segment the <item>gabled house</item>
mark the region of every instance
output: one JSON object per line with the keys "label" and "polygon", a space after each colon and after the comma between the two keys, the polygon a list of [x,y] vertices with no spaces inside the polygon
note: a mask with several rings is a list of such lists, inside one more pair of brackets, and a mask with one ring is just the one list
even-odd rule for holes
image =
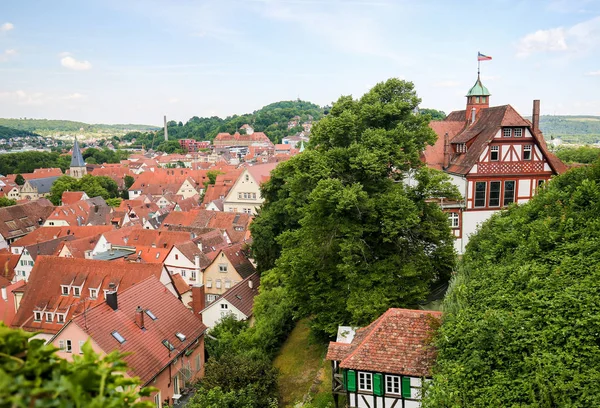
{"label": "gabled house", "polygon": [[224,212],[238,212],[255,215],[257,210],[262,204],[264,200],[261,195],[260,190],[260,185],[269,180],[271,171],[276,167],[278,163],[268,163],[246,167],[228,193],[224,200]]}
{"label": "gabled house", "polygon": [[200,246],[190,240],[189,241],[178,243],[173,246],[166,257],[164,261],[165,266],[172,275],[180,275],[188,285],[202,283],[203,279],[202,271],[210,264],[210,260],[203,252]]}
{"label": "gabled house", "polygon": [[63,206],[68,205],[70,205],[82,200],[86,200],[89,198],[85,192],[75,191],[64,191],[61,197],[61,202]]}
{"label": "gabled house", "polygon": [[39,333],[35,337],[48,339],[59,331],[68,321],[88,308],[105,301],[108,292],[121,292],[151,276],[159,280],[163,286],[164,290],[176,293],[169,274],[162,264],[122,263],[118,265],[112,262],[86,259],[64,258],[52,256],[38,256],[23,293],[12,326]]}
{"label": "gabled house", "polygon": [[54,207],[47,199],[42,199],[33,202],[0,208],[0,249],[6,248],[17,239],[22,237],[40,227],[52,212]]}
{"label": "gabled house", "polygon": [[490,93],[479,78],[467,94],[467,105],[465,110],[451,112],[444,120],[431,122],[430,126],[438,136],[437,143],[425,149],[422,158],[429,167],[441,170],[448,174],[463,196],[460,202],[440,202],[447,215],[456,240],[455,247],[459,253],[463,253],[470,235],[476,231],[478,226],[496,212],[510,204],[527,202],[545,182],[555,175],[565,171],[566,167],[556,156],[549,151],[539,126],[540,107],[539,100],[534,101],[531,121],[524,118],[510,105],[490,107]]}
{"label": "gabled house", "polygon": [[214,327],[223,317],[232,316],[237,320],[249,320],[252,326],[253,320],[253,311],[254,299],[257,294],[260,283],[260,278],[256,272],[249,276],[228,290],[219,298],[208,305],[201,313],[204,324],[210,329]]}
{"label": "gabled house", "polygon": [[74,226],[50,227],[42,226],[23,237],[15,241],[11,245],[11,252],[15,254],[21,254],[24,248],[28,246],[39,244],[63,237],[72,236],[78,239],[105,233],[113,230],[112,226]]}
{"label": "gabled house", "polygon": [[56,208],[45,221],[44,226],[75,226],[98,225],[108,225],[110,219],[111,207],[107,205],[103,198],[99,197],[89,198],[77,201],[71,204],[67,204]]}
{"label": "gabled house", "polygon": [[216,300],[228,290],[240,282],[256,272],[254,265],[250,262],[242,248],[242,244],[236,244],[218,251],[212,261],[204,270],[204,282],[207,304],[211,303]]}
{"label": "gabled house", "polygon": [[152,386],[158,389],[151,396],[146,398],[154,403],[156,407],[169,406],[179,400],[186,389],[203,376],[204,370],[204,333],[206,328],[201,319],[183,305],[176,296],[165,290],[163,285],[154,275],[134,285],[122,290],[107,292],[105,299],[80,311],[53,336],[50,342],[59,349],[58,356],[72,361],[73,355],[82,353],[82,347],[88,340],[96,353],[104,355],[116,350],[127,354],[124,359],[128,366],[127,376],[140,378],[142,387]]}
{"label": "gabled house", "polygon": [[431,379],[431,369],[435,359],[435,350],[430,343],[431,337],[441,318],[441,312],[391,308],[367,327],[358,330],[353,335],[340,337],[329,344],[326,359],[332,361],[332,389],[337,406],[338,394],[346,395],[347,407],[352,408],[398,407],[409,408],[419,408],[424,382]]}
{"label": "gabled house", "polygon": [[21,187],[20,196],[21,199],[32,200],[36,200],[43,197],[50,195],[50,190],[54,182],[60,177],[54,176],[52,177],[41,178],[35,179],[27,180],[23,186]]}
{"label": "gabled house", "polygon": [[74,235],[68,235],[40,243],[35,244],[24,247],[20,254],[17,266],[15,268],[15,275],[13,279],[15,281],[23,280],[28,281],[30,274],[33,269],[36,260],[39,255],[44,255],[55,256],[59,247],[64,243],[75,239]]}

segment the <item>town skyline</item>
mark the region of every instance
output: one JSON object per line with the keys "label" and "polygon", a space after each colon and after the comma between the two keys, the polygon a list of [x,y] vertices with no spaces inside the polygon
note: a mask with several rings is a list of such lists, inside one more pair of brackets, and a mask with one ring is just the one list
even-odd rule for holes
{"label": "town skyline", "polygon": [[450,111],[464,108],[464,96],[477,78],[477,51],[494,58],[482,63],[482,80],[492,93],[491,105],[511,104],[518,111],[529,115],[533,98],[542,100],[541,114],[574,115],[598,115],[600,103],[594,91],[600,83],[600,65],[594,55],[600,45],[600,5],[589,0],[528,1],[517,4],[499,0],[486,3],[485,9],[473,1],[451,9],[436,0],[417,4],[399,1],[277,1],[170,3],[156,0],[149,2],[61,2],[57,4],[29,1],[5,5],[0,22],[0,71],[5,79],[0,88],[0,106],[3,116],[77,120],[90,123],[140,123],[160,125],[163,116],[182,122],[194,116],[225,116],[252,112],[274,101],[300,99],[323,105],[330,104],[343,94],[359,97],[375,84],[394,76],[414,82],[424,107]]}

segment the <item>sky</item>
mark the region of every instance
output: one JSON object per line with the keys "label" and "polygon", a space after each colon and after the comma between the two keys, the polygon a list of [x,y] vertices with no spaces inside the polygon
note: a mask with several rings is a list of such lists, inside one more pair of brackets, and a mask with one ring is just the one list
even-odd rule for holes
{"label": "sky", "polygon": [[483,1],[417,0],[97,0],[0,0],[0,117],[64,119],[96,123],[134,123],[160,125],[163,117],[184,122],[194,116],[225,116],[252,112],[271,102],[298,98],[326,106],[344,95],[361,96],[377,83],[394,76],[414,83],[423,107],[449,111],[464,109],[466,94],[477,78],[477,52],[493,57],[481,63],[481,79],[491,92],[491,105],[512,104],[523,116],[530,115],[533,99],[541,99],[542,114],[577,114],[600,115],[600,0],[487,0]]}

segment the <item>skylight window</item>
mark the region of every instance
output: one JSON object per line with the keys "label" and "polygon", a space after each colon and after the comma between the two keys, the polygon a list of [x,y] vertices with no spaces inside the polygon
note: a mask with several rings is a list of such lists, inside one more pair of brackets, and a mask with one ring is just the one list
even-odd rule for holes
{"label": "skylight window", "polygon": [[176,336],[179,340],[183,342],[184,340],[185,342],[186,337],[183,333],[179,332],[178,333],[177,331]]}
{"label": "skylight window", "polygon": [[121,344],[123,344],[125,342],[125,338],[119,333],[116,331],[114,331],[111,333],[114,338]]}
{"label": "skylight window", "polygon": [[173,351],[175,349],[174,345],[167,340],[163,340],[162,343],[165,347],[171,351]]}
{"label": "skylight window", "polygon": [[148,308],[145,312],[153,321],[157,319],[157,318]]}

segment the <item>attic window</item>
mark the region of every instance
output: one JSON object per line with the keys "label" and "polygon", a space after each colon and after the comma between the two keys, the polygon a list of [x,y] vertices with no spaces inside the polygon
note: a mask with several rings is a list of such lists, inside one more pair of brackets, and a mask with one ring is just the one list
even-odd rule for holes
{"label": "attic window", "polygon": [[81,289],[80,287],[73,287],[73,293],[75,297],[80,297],[80,293]]}
{"label": "attic window", "polygon": [[148,308],[145,312],[153,321],[157,320],[157,318]]}
{"label": "attic window", "polygon": [[61,285],[61,289],[62,293],[63,296],[67,296],[69,295],[70,287],[69,285]]}
{"label": "attic window", "polygon": [[172,351],[176,348],[167,340],[163,340],[162,343],[165,347],[171,351]]}
{"label": "attic window", "polygon": [[514,137],[522,137],[522,129],[520,128],[515,128],[514,131]]}
{"label": "attic window", "polygon": [[98,294],[98,289],[93,289],[91,288],[89,289],[90,293],[90,298],[95,299],[97,298]]}
{"label": "attic window", "polygon": [[182,333],[177,331],[176,336],[179,340],[183,342],[184,341],[186,340],[186,336]]}
{"label": "attic window", "polygon": [[511,137],[512,135],[512,129],[510,128],[504,128],[503,131],[503,137]]}
{"label": "attic window", "polygon": [[38,322],[42,320],[42,312],[40,311],[35,311],[34,314],[34,321],[36,321]]}
{"label": "attic window", "polygon": [[125,338],[119,333],[116,331],[114,331],[110,334],[121,344],[123,344],[125,342]]}

